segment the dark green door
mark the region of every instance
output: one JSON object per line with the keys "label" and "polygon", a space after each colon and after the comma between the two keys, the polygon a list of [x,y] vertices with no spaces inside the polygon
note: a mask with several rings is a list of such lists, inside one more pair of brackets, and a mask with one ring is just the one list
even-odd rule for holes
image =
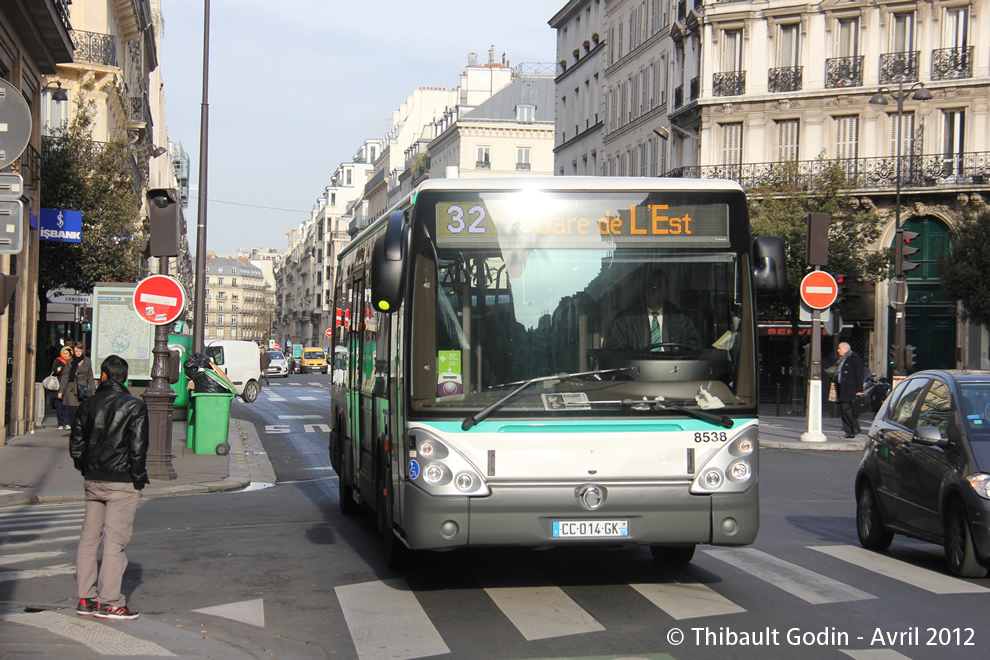
{"label": "dark green door", "polygon": [[[905,229],[919,233],[919,237],[910,244],[921,249],[909,260],[920,265],[907,273],[908,291],[905,328],[907,344],[915,347],[916,363],[907,373],[926,369],[941,368],[950,369],[956,366],[955,354],[957,325],[955,303],[947,297],[942,289],[936,267],[937,257],[950,249],[950,238],[946,226],[936,218],[925,216],[902,223]],[[893,343],[894,316],[892,310],[889,315],[889,325],[888,342]]]}

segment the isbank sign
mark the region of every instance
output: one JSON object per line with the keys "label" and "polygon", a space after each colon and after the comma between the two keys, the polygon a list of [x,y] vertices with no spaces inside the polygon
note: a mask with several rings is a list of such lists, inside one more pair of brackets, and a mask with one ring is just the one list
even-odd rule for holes
{"label": "isbank sign", "polygon": [[42,208],[40,218],[40,240],[44,240],[62,242],[81,243],[82,217],[82,212],[69,210],[49,209]]}

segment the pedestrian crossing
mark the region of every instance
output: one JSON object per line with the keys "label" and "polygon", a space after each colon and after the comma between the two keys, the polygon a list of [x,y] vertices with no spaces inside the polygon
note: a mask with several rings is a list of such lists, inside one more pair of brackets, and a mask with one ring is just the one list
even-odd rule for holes
{"label": "pedestrian crossing", "polygon": [[[938,563],[919,562],[915,553],[875,553],[851,544],[816,545],[780,549],[700,547],[690,568],[674,568],[656,564],[626,548],[620,558],[604,557],[586,568],[587,580],[573,577],[577,562],[564,567],[524,553],[520,562],[453,561],[450,572],[427,570],[404,577],[355,581],[334,587],[328,609],[340,612],[359,660],[386,658],[402,660],[440,655],[456,656],[464,627],[479,627],[479,635],[494,629],[516,639],[515,645],[623,634],[626,619],[639,621],[639,630],[658,630],[657,648],[677,655],[677,649],[666,647],[661,634],[675,628],[744,626],[772,611],[783,615],[801,608],[810,616],[834,616],[832,607],[874,601],[879,612],[894,599],[927,600],[966,595],[977,609],[990,605],[990,582],[958,579],[947,574]],[[65,505],[0,509],[0,585],[18,585],[52,577],[64,581],[74,573],[74,551],[84,514],[83,502]],[[834,650],[856,659],[911,658],[911,648],[878,648],[854,641]],[[253,625],[265,629],[273,623],[263,615]],[[53,620],[52,633],[62,635],[63,621]],[[459,588],[448,591],[443,588],[444,580],[453,580]],[[0,613],[0,621],[23,622],[16,618]],[[596,606],[598,599],[608,599],[608,610]],[[435,568],[445,563],[435,558],[426,563]],[[195,610],[189,610],[211,615],[211,608]],[[106,646],[93,649],[102,656]]]}
{"label": "pedestrian crossing", "polygon": [[291,402],[308,402],[325,400],[329,398],[329,386],[325,383],[318,382],[300,383],[292,383],[272,382],[271,385],[264,386],[259,395],[259,400],[278,403]]}

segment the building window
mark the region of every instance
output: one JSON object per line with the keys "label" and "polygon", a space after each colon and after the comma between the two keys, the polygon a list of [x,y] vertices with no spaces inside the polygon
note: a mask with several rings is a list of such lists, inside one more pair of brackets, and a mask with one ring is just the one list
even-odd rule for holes
{"label": "building window", "polygon": [[[912,153],[912,136],[915,131],[915,113],[911,111],[909,112],[903,112],[902,118],[903,122],[901,129],[901,146],[900,153],[903,157]],[[888,113],[888,117],[890,126],[890,155],[893,159],[898,153],[897,143],[898,115],[895,113]]]}
{"label": "building window", "polygon": [[732,123],[721,125],[722,139],[722,164],[727,167],[727,178],[738,179],[740,174],[739,169],[742,163],[743,147],[742,149],[743,127],[743,123]]}
{"label": "building window", "polygon": [[[52,99],[52,95],[58,90],[49,87],[42,92],[41,117],[42,135],[51,135],[57,130],[65,127],[69,119],[70,101],[64,101],[60,102]],[[62,91],[68,95],[68,90],[62,89]]]}
{"label": "building window", "polygon": [[350,168],[346,168],[345,173],[346,185],[352,185],[352,169]]}
{"label": "building window", "polygon": [[910,52],[915,50],[915,29],[914,25],[915,17],[913,13],[899,13],[893,15],[893,25],[891,49],[894,52],[901,53]]}
{"label": "building window", "polygon": [[224,284],[224,278],[222,277],[218,277],[216,283],[217,286],[223,286]]}
{"label": "building window", "polygon": [[855,160],[858,156],[858,142],[859,116],[835,117],[836,136],[835,149],[835,158],[842,160]]}
{"label": "building window", "polygon": [[216,328],[216,335],[218,339],[223,339],[224,337],[224,328],[220,327]]}
{"label": "building window", "polygon": [[640,144],[638,148],[640,157],[639,160],[639,175],[643,177],[648,176],[648,151],[647,144]]}
{"label": "building window", "polygon": [[722,72],[733,72],[742,70],[742,54],[743,42],[741,30],[728,30],[724,32],[723,49],[723,61]]}
{"label": "building window", "polygon": [[477,146],[477,152],[476,169],[491,169],[490,156],[490,146]]}
{"label": "building window", "polygon": [[961,109],[947,109],[942,111],[942,142],[943,146],[942,153],[942,171],[943,177],[958,177],[962,175],[962,157],[965,145],[965,111]]}
{"label": "building window", "polygon": [[778,67],[794,67],[799,66],[800,62],[799,57],[799,24],[791,24],[789,25],[781,25],[779,30],[778,63]]}
{"label": "building window", "polygon": [[217,319],[217,324],[221,326],[224,322],[224,315],[222,314],[218,314]]}
{"label": "building window", "polygon": [[853,57],[859,54],[858,44],[859,28],[859,17],[838,19],[837,49],[839,57]]}
{"label": "building window", "polygon": [[516,150],[516,171],[530,171],[531,167],[530,157],[531,155],[531,151],[530,147],[518,147]]}
{"label": "building window", "polygon": [[370,158],[370,162],[373,163],[376,159],[376,146],[372,145],[369,150]]}
{"label": "building window", "polygon": [[535,105],[521,104],[516,107],[516,121],[523,123],[530,123],[535,121]]}
{"label": "building window", "polygon": [[777,161],[782,162],[793,160],[798,160],[799,154],[799,119],[777,121],[778,137]]}
{"label": "building window", "polygon": [[237,285],[237,278],[232,278],[231,281],[231,286],[236,287]]}

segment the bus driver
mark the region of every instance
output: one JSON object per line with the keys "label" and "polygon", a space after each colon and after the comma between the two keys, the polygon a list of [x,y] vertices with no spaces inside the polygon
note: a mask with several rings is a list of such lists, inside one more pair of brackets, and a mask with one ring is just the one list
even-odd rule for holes
{"label": "bus driver", "polygon": [[645,349],[657,352],[664,352],[678,345],[698,351],[702,345],[700,336],[691,320],[672,303],[665,301],[664,297],[667,281],[666,273],[662,270],[654,268],[647,273],[644,284],[643,296],[632,306],[618,313],[613,320],[604,348],[618,350],[630,349],[634,350]]}

